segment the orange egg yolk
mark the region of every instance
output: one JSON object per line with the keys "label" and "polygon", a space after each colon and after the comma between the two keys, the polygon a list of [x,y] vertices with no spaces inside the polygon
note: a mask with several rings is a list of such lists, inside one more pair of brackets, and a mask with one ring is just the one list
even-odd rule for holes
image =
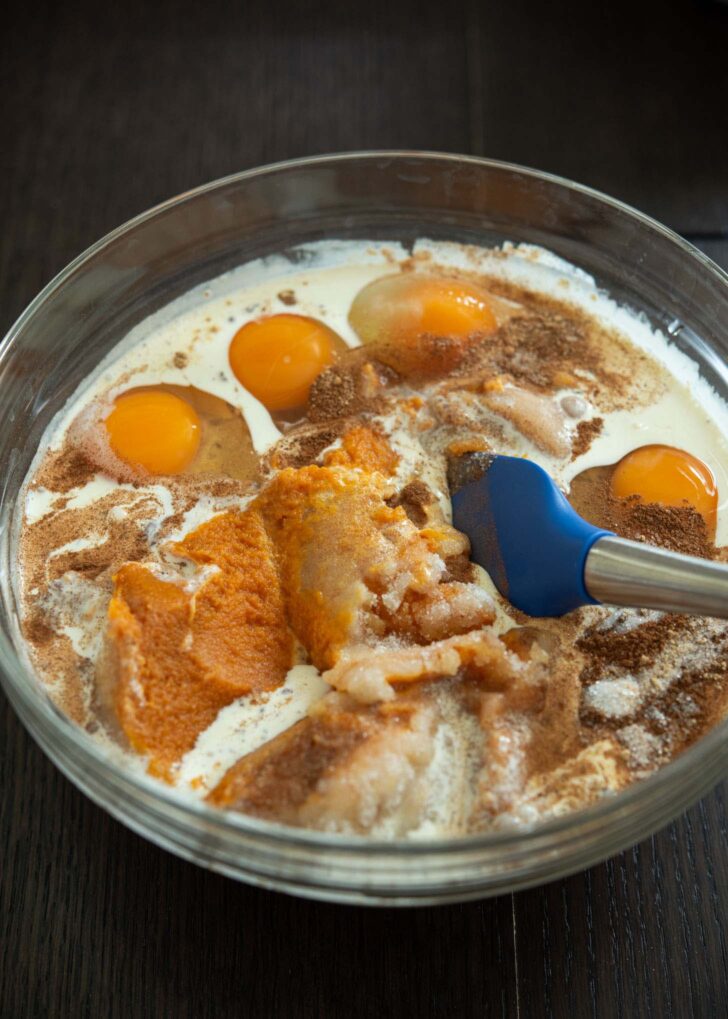
{"label": "orange egg yolk", "polygon": [[363,289],[354,300],[350,315],[352,325],[365,343],[389,339],[414,339],[425,334],[441,337],[463,338],[472,334],[492,332],[497,323],[486,294],[476,286],[454,278],[430,276],[416,273],[404,273],[399,275],[380,278]]}
{"label": "orange egg yolk", "polygon": [[319,373],[334,360],[336,346],[342,344],[334,332],[321,323],[308,317],[288,314],[278,314],[247,323],[235,334],[229,349],[230,366],[239,382],[271,411],[281,411],[294,409],[306,403],[311,385]]}
{"label": "orange egg yolk", "polygon": [[656,503],[666,506],[680,506],[688,504],[703,516],[710,531],[715,529],[718,500],[716,483],[710,468],[699,459],[679,449],[662,445],[649,445],[637,449],[628,454],[616,465],[611,478],[611,490],[614,497],[622,499],[635,496],[643,501]]}
{"label": "orange egg yolk", "polygon": [[460,282],[443,279],[426,279],[418,281],[418,286],[411,289],[410,294],[420,305],[417,315],[417,328],[419,332],[436,335],[465,336],[477,331],[490,331],[496,326],[495,318],[491,309],[477,290]]}
{"label": "orange egg yolk", "polygon": [[193,459],[199,447],[201,435],[200,419],[192,406],[178,396],[159,390],[145,390],[122,394],[116,399],[112,410],[105,422],[111,448],[118,457],[132,466],[140,467],[154,475],[176,474],[185,469]]}

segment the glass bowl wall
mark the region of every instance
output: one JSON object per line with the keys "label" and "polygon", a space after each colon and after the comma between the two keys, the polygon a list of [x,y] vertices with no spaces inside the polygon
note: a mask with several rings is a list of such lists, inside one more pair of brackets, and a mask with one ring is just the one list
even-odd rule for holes
{"label": "glass bowl wall", "polygon": [[587,866],[649,835],[697,799],[728,772],[728,742],[725,724],[655,776],[594,807],[525,832],[488,834],[446,841],[385,843],[302,831],[218,811],[182,799],[173,790],[120,768],[54,706],[28,665],[20,633],[15,592],[15,539],[20,521],[19,490],[49,422],[97,363],[136,324],[189,289],[249,260],[323,238],[395,240],[406,244],[422,237],[490,246],[506,240],[539,244],[585,269],[615,298],[642,312],[700,364],[702,373],[721,394],[728,396],[728,277],[689,244],[645,216],[589,189],[535,171],[481,159],[435,154],[394,152],[351,154],[299,160],[241,173],[182,195],[142,215],[98,242],[53,280],[20,317],[0,346],[0,679],[20,718],[46,753],[79,788],[124,823],[161,846],[200,864],[253,883],[320,898],[375,904],[429,903],[480,897],[540,883]]}

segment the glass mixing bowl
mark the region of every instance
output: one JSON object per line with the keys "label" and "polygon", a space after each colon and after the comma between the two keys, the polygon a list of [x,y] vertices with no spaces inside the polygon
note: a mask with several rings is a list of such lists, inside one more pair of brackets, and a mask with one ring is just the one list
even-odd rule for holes
{"label": "glass mixing bowl", "polygon": [[238,174],[188,192],[132,220],[94,245],[57,276],[23,313],[0,346],[0,678],[14,708],[39,745],[74,784],[120,821],[159,845],[201,865],[259,885],[323,899],[385,905],[445,902],[491,895],[541,883],[588,866],[651,834],[710,789],[728,770],[728,742],[725,723],[657,774],[594,807],[523,831],[491,833],[444,841],[386,842],[293,829],[182,800],[173,789],[119,767],[79,728],[56,708],[26,662],[13,587],[15,538],[20,521],[19,489],[50,420],[103,356],[138,322],[187,290],[248,260],[323,237],[413,240],[419,236],[484,245],[510,240],[540,244],[589,272],[618,300],[642,312],[698,362],[705,377],[724,397],[728,397],[728,277],[701,253],[655,221],[594,191],[543,173],[483,159],[426,153],[380,152],[303,159]]}

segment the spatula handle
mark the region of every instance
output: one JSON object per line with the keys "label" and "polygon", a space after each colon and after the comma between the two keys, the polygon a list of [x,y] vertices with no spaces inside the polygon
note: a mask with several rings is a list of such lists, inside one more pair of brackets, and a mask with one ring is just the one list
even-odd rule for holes
{"label": "spatula handle", "polygon": [[584,570],[584,583],[589,594],[597,601],[614,605],[645,608],[728,619],[728,566],[699,558],[681,555],[656,547],[638,543],[610,535],[601,537],[592,545],[586,558]]}

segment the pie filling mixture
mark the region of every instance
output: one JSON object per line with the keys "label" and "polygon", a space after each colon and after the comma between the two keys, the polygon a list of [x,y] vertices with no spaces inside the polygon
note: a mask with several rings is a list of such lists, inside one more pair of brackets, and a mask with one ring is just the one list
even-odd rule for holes
{"label": "pie filling mixture", "polygon": [[451,526],[447,457],[478,449],[529,457],[549,471],[583,517],[629,538],[708,558],[727,559],[728,410],[688,358],[643,318],[616,304],[586,274],[539,248],[522,245],[487,249],[422,240],[411,248],[362,242],[324,242],[242,267],[192,292],[142,323],[116,348],[53,422],[24,488],[24,517],[18,533],[19,591],[28,656],[57,704],[121,761],[222,809],[326,831],[394,838],[438,837],[523,825],[585,807],[648,775],[685,749],[728,712],[728,625],[709,619],[594,606],[554,619],[529,619],[498,595],[484,570],[470,562],[468,540]]}

